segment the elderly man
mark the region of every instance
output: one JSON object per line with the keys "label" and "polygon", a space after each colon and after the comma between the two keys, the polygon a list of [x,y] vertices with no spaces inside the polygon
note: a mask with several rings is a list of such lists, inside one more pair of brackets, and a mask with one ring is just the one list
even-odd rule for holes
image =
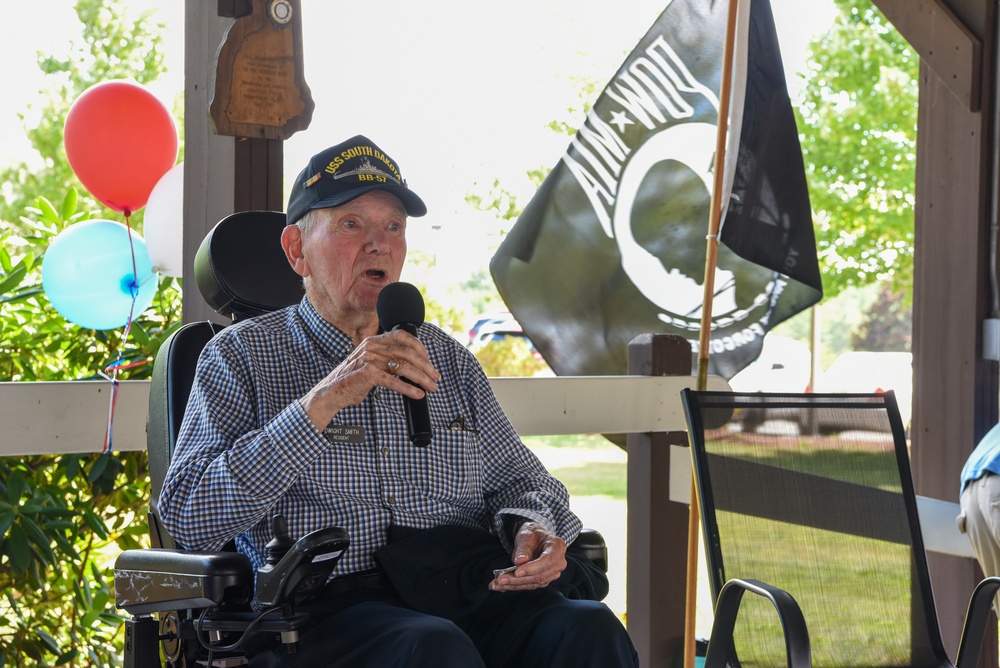
{"label": "elderly man", "polygon": [[[352,542],[319,599],[305,605],[313,619],[294,654],[287,654],[266,636],[253,639],[247,648],[251,666],[372,667],[412,666],[609,667],[638,665],[635,652],[622,624],[599,599],[603,575],[567,548],[581,530],[578,518],[569,510],[567,491],[521,442],[497,402],[478,363],[464,347],[433,324],[421,324],[415,337],[403,330],[381,331],[375,305],[381,290],[400,278],[406,252],[407,219],[427,213],[423,201],[408,188],[396,163],[366,137],[357,136],[314,156],[292,185],[281,243],[289,262],[304,281],[306,295],[298,305],[228,327],[203,352],[175,453],[160,499],[160,513],[170,534],[187,549],[218,549],[231,539],[256,567],[262,566],[273,514],[285,516],[292,537],[331,525],[347,528]],[[434,434],[429,447],[417,448],[408,439],[403,397],[418,400],[426,396]],[[513,565],[514,570],[494,577],[493,570]]]}

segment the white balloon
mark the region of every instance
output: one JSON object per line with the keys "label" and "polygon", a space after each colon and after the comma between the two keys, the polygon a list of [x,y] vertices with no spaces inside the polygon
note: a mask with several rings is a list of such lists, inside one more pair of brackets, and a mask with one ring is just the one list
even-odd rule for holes
{"label": "white balloon", "polygon": [[182,275],[183,252],[183,162],[174,166],[161,177],[151,192],[145,207],[143,229],[143,234],[150,260],[155,271],[168,276],[178,277]]}

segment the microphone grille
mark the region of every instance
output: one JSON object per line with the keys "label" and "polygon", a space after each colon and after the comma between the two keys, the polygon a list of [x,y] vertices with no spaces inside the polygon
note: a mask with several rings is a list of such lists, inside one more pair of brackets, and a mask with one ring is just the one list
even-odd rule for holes
{"label": "microphone grille", "polygon": [[411,324],[418,327],[423,324],[425,316],[424,302],[420,291],[410,283],[402,282],[388,284],[380,293],[377,300],[377,313],[382,330],[389,331],[402,324]]}

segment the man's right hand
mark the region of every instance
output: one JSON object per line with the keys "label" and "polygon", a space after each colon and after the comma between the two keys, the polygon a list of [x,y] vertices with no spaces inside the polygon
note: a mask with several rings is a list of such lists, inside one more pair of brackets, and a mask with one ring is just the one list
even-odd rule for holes
{"label": "man's right hand", "polygon": [[[434,392],[441,375],[431,363],[426,349],[417,338],[401,329],[365,338],[344,361],[307,393],[300,401],[309,418],[319,430],[324,429],[342,408],[361,403],[375,387],[380,386],[415,399],[423,398],[425,392]],[[417,385],[405,382],[404,377]]]}

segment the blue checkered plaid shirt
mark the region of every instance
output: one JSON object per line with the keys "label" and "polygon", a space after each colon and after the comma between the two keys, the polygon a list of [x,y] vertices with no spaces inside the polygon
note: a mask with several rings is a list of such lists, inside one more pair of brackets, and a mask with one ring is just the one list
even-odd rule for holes
{"label": "blue checkered plaid shirt", "polygon": [[502,411],[477,360],[459,343],[433,324],[422,324],[417,333],[443,378],[428,402],[434,434],[431,445],[421,449],[409,443],[401,394],[378,387],[360,404],[338,412],[330,426],[361,427],[361,443],[343,442],[315,428],[298,401],[352,351],[352,339],[325,321],[305,299],[299,305],[227,327],[209,343],[201,356],[175,453],[159,499],[159,512],[170,535],[187,549],[219,549],[233,537],[239,550],[250,557],[255,569],[263,564],[265,544],[272,538],[270,519],[276,512],[285,516],[293,539],[323,527],[340,526],[348,530],[352,544],[333,575],[342,575],[375,567],[372,554],[385,543],[390,524],[422,528],[451,524],[494,531],[508,550],[511,546],[503,524],[508,514],[537,520],[570,543],[580,531],[580,520],[569,510],[567,490],[523,444]]}

